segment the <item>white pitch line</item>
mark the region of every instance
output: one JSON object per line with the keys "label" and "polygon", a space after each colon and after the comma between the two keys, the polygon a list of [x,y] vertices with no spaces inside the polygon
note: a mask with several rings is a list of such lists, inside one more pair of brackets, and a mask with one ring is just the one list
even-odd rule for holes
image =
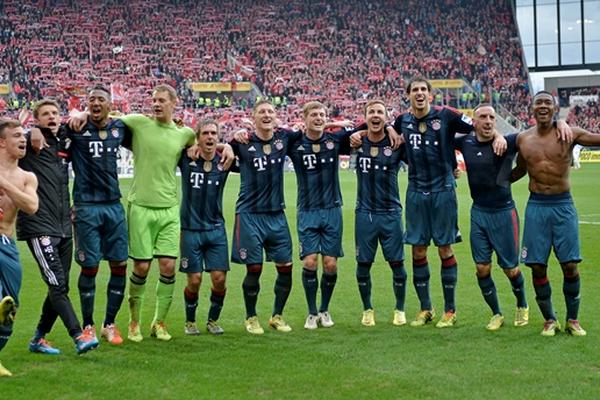
{"label": "white pitch line", "polygon": [[585,224],[596,225],[600,225],[600,222],[584,221],[579,221],[579,224]]}

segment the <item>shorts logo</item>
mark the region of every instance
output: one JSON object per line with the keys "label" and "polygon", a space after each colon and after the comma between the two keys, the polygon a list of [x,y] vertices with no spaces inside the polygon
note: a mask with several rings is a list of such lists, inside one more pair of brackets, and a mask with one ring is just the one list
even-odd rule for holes
{"label": "shorts logo", "polygon": [[77,253],[78,260],[81,262],[84,262],[86,258],[85,253],[83,250],[79,250]]}
{"label": "shorts logo", "polygon": [[358,246],[356,246],[356,248],[355,253],[357,258],[358,258],[360,253],[359,251],[360,247]]}
{"label": "shorts logo", "polygon": [[436,119],[432,121],[432,129],[437,131],[441,129],[441,121],[438,119]]}
{"label": "shorts logo", "polygon": [[521,253],[521,257],[522,259],[526,259],[528,250],[526,247],[523,247]]}
{"label": "shorts logo", "polygon": [[241,248],[240,250],[239,248],[239,255],[242,260],[245,260],[247,257],[247,250],[245,248]]}
{"label": "shorts logo", "polygon": [[330,150],[334,149],[334,142],[332,141],[327,141],[325,144],[327,149]]}
{"label": "shorts logo", "polygon": [[187,269],[188,267],[188,258],[182,258],[181,261],[181,268],[183,269]]}
{"label": "shorts logo", "polygon": [[40,238],[40,242],[42,246],[49,246],[51,243],[51,241],[49,237],[48,236],[44,236]]}

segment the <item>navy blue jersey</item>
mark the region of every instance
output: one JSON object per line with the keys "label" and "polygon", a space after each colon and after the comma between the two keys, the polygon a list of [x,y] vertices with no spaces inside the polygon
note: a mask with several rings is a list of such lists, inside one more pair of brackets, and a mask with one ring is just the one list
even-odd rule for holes
{"label": "navy blue jersey", "polygon": [[248,144],[242,144],[234,140],[230,143],[238,160],[241,180],[239,196],[236,205],[236,213],[248,212],[255,213],[260,213],[282,211],[285,207],[283,185],[283,174],[285,158],[290,145],[300,138],[301,133],[277,129],[270,140],[266,141],[261,140],[253,133],[250,138]]}
{"label": "navy blue jersey", "polygon": [[188,230],[210,230],[224,225],[224,219],[222,213],[222,207],[223,193],[228,174],[220,164],[221,158],[217,153],[212,161],[207,161],[200,157],[196,160],[189,158],[184,150],[179,162],[179,167],[181,171],[182,187],[182,196],[180,212],[181,228]]}
{"label": "navy blue jersey", "polygon": [[79,132],[75,132],[68,128],[66,130],[65,144],[61,150],[62,155],[70,159],[75,176],[73,191],[73,198],[74,204],[87,204],[108,203],[118,201],[121,197],[118,180],[117,161],[119,154],[119,149],[128,129],[121,120],[109,120],[105,127],[99,128],[90,122]]}
{"label": "navy blue jersey", "polygon": [[339,154],[350,154],[349,137],[353,132],[344,130],[335,133],[324,133],[319,139],[314,141],[304,135],[291,146],[288,153],[293,163],[297,180],[297,208],[304,211],[308,210],[323,209],[342,206],[342,199],[339,182]]}
{"label": "navy blue jersey", "polygon": [[510,185],[510,176],[517,149],[516,142],[517,134],[506,135],[507,145],[507,151],[501,156],[495,155],[492,146],[492,141],[480,143],[474,135],[465,136],[455,140],[456,149],[462,152],[467,169],[468,180],[471,196],[475,204],[484,207],[502,209],[514,205]]}
{"label": "navy blue jersey", "polygon": [[400,210],[401,206],[398,183],[398,173],[400,162],[404,157],[404,144],[397,150],[392,150],[390,141],[387,135],[382,141],[375,143],[371,142],[367,137],[363,138],[361,147],[357,151],[357,164],[356,171],[358,182],[358,188],[356,209],[360,211],[381,212],[387,212],[391,210]]}
{"label": "navy blue jersey", "polygon": [[455,186],[453,171],[456,166],[456,160],[453,143],[455,133],[470,133],[473,128],[469,117],[447,108],[432,107],[429,113],[423,118],[417,118],[411,113],[402,114],[395,120],[394,127],[396,131],[404,136],[409,169],[409,176],[408,191],[435,192],[453,190]]}

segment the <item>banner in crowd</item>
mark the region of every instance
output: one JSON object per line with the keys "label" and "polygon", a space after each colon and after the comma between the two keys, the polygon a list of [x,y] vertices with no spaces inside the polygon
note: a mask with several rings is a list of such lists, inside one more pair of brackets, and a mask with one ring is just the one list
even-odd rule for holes
{"label": "banner in crowd", "polygon": [[433,88],[446,89],[458,89],[463,88],[465,84],[463,80],[457,79],[449,79],[445,80],[430,80],[430,82]]}
{"label": "banner in crowd", "polygon": [[10,92],[10,88],[8,84],[0,84],[0,95],[8,95]]}
{"label": "banner in crowd", "polygon": [[598,95],[571,95],[569,98],[569,104],[572,106],[576,105],[580,106],[584,106],[588,104],[588,102],[593,102],[598,103]]}
{"label": "banner in crowd", "polygon": [[247,82],[237,82],[233,83],[229,82],[192,82],[188,84],[188,88],[195,92],[222,92],[241,91],[246,92],[250,91],[252,87],[251,83]]}

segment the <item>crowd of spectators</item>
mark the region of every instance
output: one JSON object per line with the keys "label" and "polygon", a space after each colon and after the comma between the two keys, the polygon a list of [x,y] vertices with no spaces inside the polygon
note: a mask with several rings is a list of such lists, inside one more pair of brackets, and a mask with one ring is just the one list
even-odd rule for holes
{"label": "crowd of spectators", "polygon": [[[127,1],[109,0],[4,0],[0,5],[0,82],[10,82],[21,104],[46,96],[53,96],[66,103],[83,94],[86,87],[96,83],[118,83],[124,90],[118,94],[123,111],[141,111],[146,107],[150,88],[159,83],[169,83],[177,88],[183,105],[198,116],[215,112],[199,106],[187,83],[196,81],[229,82],[251,80],[266,96],[282,99],[282,119],[292,123],[300,118],[299,104],[315,98],[325,102],[336,117],[356,117],[367,98],[384,98],[395,113],[406,110],[404,88],[406,80],[417,73],[433,79],[462,79],[470,84],[471,97],[447,93],[439,102],[459,107],[485,101],[504,105],[517,119],[526,120],[530,97],[527,72],[510,2],[506,0],[485,2],[477,0],[382,1],[352,0],[335,1],[199,0],[131,0]],[[239,97],[233,97],[224,113],[236,117],[244,113],[249,104],[242,104]]]}
{"label": "crowd of spectators", "polygon": [[[567,104],[568,104],[570,108],[567,121],[570,125],[581,127],[592,132],[600,132],[600,87],[587,87],[583,88],[574,88],[568,90]],[[558,94],[564,93],[566,89],[561,89]],[[573,99],[579,97],[578,101],[570,101]]]}

